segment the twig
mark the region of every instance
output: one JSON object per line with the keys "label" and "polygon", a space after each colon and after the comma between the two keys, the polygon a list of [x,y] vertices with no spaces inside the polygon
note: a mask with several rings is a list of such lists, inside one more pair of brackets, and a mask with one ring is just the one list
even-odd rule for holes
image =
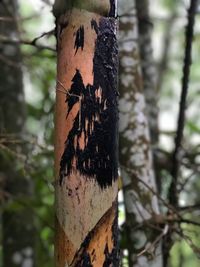
{"label": "twig", "polygon": [[[138,180],[138,182],[139,182],[145,186],[152,194],[157,196],[157,197],[168,209],[169,210],[173,213],[177,215],[178,218],[181,218],[180,214],[179,214],[175,208],[166,201],[155,191],[144,181],[138,177],[136,173],[134,172],[134,178]],[[121,166],[121,167],[130,172],[132,172],[134,171],[130,169],[122,165]]]}
{"label": "twig", "polygon": [[177,222],[182,223],[190,224],[200,227],[200,222],[195,221],[187,219],[182,218],[181,220],[177,220]]}
{"label": "twig", "polygon": [[58,80],[57,81],[62,88],[63,89],[57,88],[57,90],[71,97],[75,97],[79,99],[79,126],[78,130],[82,129],[81,128],[81,117],[82,101],[82,96],[80,95],[78,95],[70,93],[68,89],[66,89],[64,85]]}
{"label": "twig", "polygon": [[0,35],[0,42],[10,44],[18,44],[29,45],[35,47],[40,50],[49,50],[53,52],[56,52],[56,49],[52,47],[44,45],[38,44],[36,44],[34,40],[30,41],[31,40],[19,39],[12,39],[2,35]]}
{"label": "twig", "polygon": [[55,29],[53,29],[47,32],[42,33],[42,34],[35,38],[31,41],[33,44],[36,44],[37,41],[45,36],[53,35],[55,33]]}
{"label": "twig", "polygon": [[186,185],[190,182],[191,178],[195,175],[196,171],[192,171],[192,173],[186,178],[184,182],[180,184],[180,188],[178,189],[177,187],[177,192],[180,193],[185,189]]}
{"label": "twig", "polygon": [[198,204],[191,205],[189,206],[179,207],[179,209],[182,213],[182,211],[187,212],[187,211],[190,212],[193,210],[200,210],[200,203],[196,203]]}
{"label": "twig", "polygon": [[147,245],[144,250],[142,250],[139,254],[138,252],[137,257],[139,257],[146,253],[146,252],[151,253],[153,250],[163,237],[164,236],[168,233],[169,227],[169,226],[170,225],[166,224],[161,234],[157,236],[153,242],[149,244],[149,242]]}
{"label": "twig", "polygon": [[79,100],[80,98],[80,96],[75,94],[71,94],[68,89],[66,89],[62,82],[61,83],[58,79],[57,81],[59,84],[63,89],[64,90],[57,88],[58,91],[60,91],[69,96],[73,96],[78,98]]}
{"label": "twig", "polygon": [[199,258],[200,258],[200,248],[195,245],[191,238],[183,233],[183,231],[177,230],[174,231],[182,238],[180,239],[184,239],[189,246],[193,251],[195,255]]}

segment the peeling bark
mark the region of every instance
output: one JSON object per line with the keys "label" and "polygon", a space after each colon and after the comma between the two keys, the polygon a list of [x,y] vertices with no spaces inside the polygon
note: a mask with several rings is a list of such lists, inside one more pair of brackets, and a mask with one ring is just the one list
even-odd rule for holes
{"label": "peeling bark", "polygon": [[56,109],[55,158],[56,188],[56,234],[55,257],[57,267],[63,267],[67,266],[80,267],[119,266],[119,252],[117,238],[117,216],[118,168],[117,164],[118,140],[118,122],[117,101],[118,96],[117,87],[117,52],[116,31],[117,25],[115,17],[115,1],[105,1],[75,1],[67,6],[60,3],[63,1],[57,1],[54,6],[54,13],[56,17],[56,31],[58,55]]}
{"label": "peeling bark", "polygon": [[[152,217],[153,214],[159,214],[158,202],[157,197],[150,192],[139,180],[140,179],[145,183],[152,187],[155,192],[156,188],[154,173],[152,165],[152,157],[151,153],[149,131],[146,112],[145,114],[145,99],[143,91],[143,87],[141,71],[141,65],[137,40],[138,40],[138,34],[136,12],[132,1],[127,1],[125,7],[120,5],[120,12],[128,15],[122,16],[120,20],[120,64],[119,68],[120,78],[119,82],[120,94],[119,106],[120,112],[120,122],[119,126],[120,136],[120,164],[122,173],[124,197],[126,212],[126,219],[129,259],[129,266],[162,266],[162,259],[160,255],[161,249],[160,242],[152,245],[159,234],[160,236],[160,231],[151,226],[144,224],[146,220]],[[142,255],[137,256],[142,250],[146,251]],[[150,247],[152,248],[149,250],[145,248]]]}

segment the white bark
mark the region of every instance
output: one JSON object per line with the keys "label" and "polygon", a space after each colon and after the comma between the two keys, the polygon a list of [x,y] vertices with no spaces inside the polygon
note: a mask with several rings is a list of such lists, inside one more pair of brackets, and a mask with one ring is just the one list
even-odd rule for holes
{"label": "white bark", "polygon": [[[155,240],[161,231],[155,231],[153,228],[145,226],[145,221],[151,218],[155,214],[159,214],[158,200],[156,196],[152,194],[144,184],[146,184],[156,191],[155,177],[152,165],[152,158],[150,144],[149,128],[147,118],[145,111],[145,98],[143,94],[143,88],[141,70],[141,64],[139,55],[137,22],[135,9],[132,1],[126,1],[126,6],[121,3],[120,10],[120,14],[128,14],[120,18],[120,77],[119,85],[120,97],[119,105],[120,113],[120,160],[123,183],[126,212],[126,220],[128,228],[128,236],[129,242],[128,246],[129,254],[129,265],[132,267],[162,266],[161,249],[161,242],[152,245]],[[137,256],[143,249],[145,253],[138,257]],[[139,180],[143,180],[142,184]],[[135,230],[136,226],[139,230]],[[148,251],[147,247],[151,248]],[[149,257],[151,253],[153,256]]]}

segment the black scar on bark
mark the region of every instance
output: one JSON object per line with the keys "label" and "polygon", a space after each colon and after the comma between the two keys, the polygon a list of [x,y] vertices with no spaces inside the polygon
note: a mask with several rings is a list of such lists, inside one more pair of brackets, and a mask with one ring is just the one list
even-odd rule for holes
{"label": "black scar on bark", "polygon": [[77,263],[74,267],[93,267],[93,264],[92,264],[90,255],[86,252],[84,253],[83,253],[82,257]]}
{"label": "black scar on bark", "polygon": [[110,0],[110,6],[109,17],[114,17],[115,19],[116,15],[116,4],[115,0]]}
{"label": "black scar on bark", "polygon": [[80,47],[83,51],[84,45],[84,27],[82,24],[76,32],[76,36],[74,45],[74,49],[76,49],[75,53],[75,55]]}
{"label": "black scar on bark", "polygon": [[84,93],[85,87],[83,83],[83,80],[81,75],[78,69],[77,68],[75,76],[72,79],[72,84],[70,90],[70,94],[73,95],[69,98],[67,97],[65,102],[69,103],[68,104],[68,110],[67,117],[76,102],[77,103],[79,101],[79,97]]}
{"label": "black scar on bark", "polygon": [[68,24],[67,20],[66,22],[60,22],[58,18],[56,18],[55,26],[56,24],[54,33],[56,40],[57,38],[56,47],[56,51],[60,50],[58,48],[58,39],[60,38],[63,31],[68,25]]}
{"label": "black scar on bark", "polygon": [[120,262],[120,252],[118,238],[118,216],[116,215],[115,219],[112,226],[112,232],[113,248],[111,252],[109,252],[108,245],[108,244],[105,245],[105,249],[104,252],[105,256],[105,260],[102,267],[107,267],[114,266],[112,267],[119,266]]}
{"label": "black scar on bark", "polygon": [[[77,170],[82,174],[90,178],[95,179],[102,189],[108,186],[112,186],[112,182],[116,180],[118,176],[118,114],[117,99],[118,95],[117,88],[117,66],[118,68],[117,45],[115,31],[115,20],[112,18],[100,18],[93,61],[93,65],[94,79],[93,84],[84,85],[80,71],[77,70],[72,80],[72,84],[69,90],[71,96],[67,96],[66,101],[68,104],[68,114],[75,103],[79,101],[79,96],[81,96],[81,103],[79,113],[74,120],[73,126],[65,143],[65,147],[60,164],[60,186],[62,183],[63,179],[71,174],[73,170]],[[78,140],[84,132],[85,142],[84,150],[80,148]],[[101,90],[101,99],[97,95],[97,90]],[[75,169],[72,164],[75,158]],[[86,125],[88,122],[88,128]]]}
{"label": "black scar on bark", "polygon": [[98,34],[98,25],[95,19],[92,19],[91,22],[91,28],[95,30],[96,34]]}
{"label": "black scar on bark", "polygon": [[59,37],[61,35],[63,31],[68,25],[68,21],[64,22],[62,22],[59,24],[60,28]]}

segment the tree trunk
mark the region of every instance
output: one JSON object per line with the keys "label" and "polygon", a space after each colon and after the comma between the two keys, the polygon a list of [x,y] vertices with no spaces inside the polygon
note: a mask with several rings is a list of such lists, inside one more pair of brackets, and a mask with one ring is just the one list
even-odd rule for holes
{"label": "tree trunk", "polygon": [[147,117],[145,113],[145,98],[143,92],[143,88],[141,70],[141,65],[137,40],[138,40],[138,35],[136,11],[133,7],[133,0],[126,2],[126,6],[122,1],[119,10],[122,15],[120,19],[120,64],[119,69],[120,77],[119,81],[120,95],[119,105],[120,113],[120,123],[119,127],[120,133],[120,164],[122,173],[124,197],[126,213],[127,247],[129,255],[129,267],[138,266],[144,267],[149,266],[162,266],[162,259],[160,255],[161,249],[160,240],[155,241],[161,233],[158,226],[147,223],[148,219],[154,221],[153,217],[159,214],[158,203],[157,197],[147,187],[151,187],[153,191],[156,191],[154,172],[152,165],[152,158],[150,144],[149,130],[147,121]]}
{"label": "tree trunk", "polygon": [[[17,205],[20,198],[25,198],[28,200],[32,194],[32,184],[30,180],[19,172],[19,163],[15,157],[10,157],[10,154],[3,150],[2,147],[7,147],[11,150],[15,150],[17,154],[23,153],[23,148],[18,145],[9,145],[9,137],[14,135],[17,138],[21,138],[20,135],[24,132],[25,108],[23,90],[23,82],[21,64],[22,60],[19,46],[15,44],[0,44],[0,124],[0,133],[1,143],[0,162],[1,166],[0,177],[0,181],[4,183],[3,196],[7,195],[7,203],[5,198],[3,199],[4,207],[2,215],[2,228],[3,266],[16,267],[27,266],[34,267],[34,236],[35,232],[33,224],[33,218],[31,210],[27,206]],[[0,20],[0,35],[10,36],[14,36],[18,35],[17,22],[16,24],[17,8],[17,1],[15,0],[0,1],[0,17],[10,17],[13,19],[9,21]],[[10,202],[18,206],[18,208],[9,208]]]}
{"label": "tree trunk", "polygon": [[157,146],[158,140],[158,103],[157,105],[158,96],[156,88],[156,69],[154,64],[153,55],[152,42],[151,44],[152,28],[153,26],[150,19],[149,14],[149,0],[136,0],[136,6],[138,22],[138,29],[139,43],[141,62],[143,80],[143,84],[144,94],[146,102],[146,108],[149,127],[151,139],[151,143],[153,146]]}
{"label": "tree trunk", "polygon": [[151,144],[153,155],[153,164],[155,172],[156,182],[157,188],[159,193],[161,192],[161,188],[162,180],[160,176],[159,160],[158,153],[158,143],[159,139],[158,124],[158,116],[159,112],[158,105],[158,92],[156,84],[156,80],[157,76],[156,69],[154,64],[153,55],[152,43],[151,39],[152,35],[152,30],[153,26],[149,14],[149,0],[136,0],[136,6],[138,22],[139,49],[140,51],[141,62],[143,81],[143,90],[146,102],[146,110],[149,127],[150,134]]}
{"label": "tree trunk", "polygon": [[56,0],[54,7],[54,13],[56,17],[56,31],[58,56],[57,77],[55,146],[56,202],[56,227],[55,258],[57,267],[64,267],[68,266],[81,267],[119,266],[118,232],[117,217],[118,168],[117,161],[118,144],[117,123],[118,118],[117,105],[117,54],[116,29],[117,25],[115,17],[116,7],[115,1],[99,1],[95,0],[85,1],[62,1]]}

